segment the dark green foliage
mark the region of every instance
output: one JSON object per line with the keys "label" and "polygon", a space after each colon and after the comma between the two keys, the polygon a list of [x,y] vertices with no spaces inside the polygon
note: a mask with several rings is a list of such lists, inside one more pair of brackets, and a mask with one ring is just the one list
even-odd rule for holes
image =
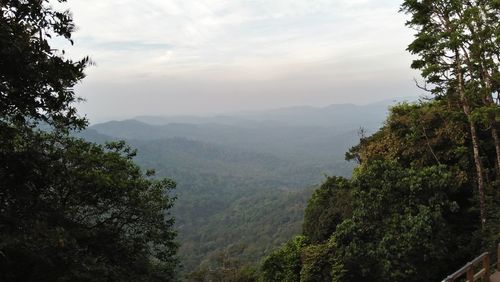
{"label": "dark green foliage", "polygon": [[337,225],[351,216],[352,210],[352,200],[349,180],[338,177],[329,177],[321,186],[319,189],[315,190],[309,202],[305,211],[303,229],[303,233],[311,242],[316,243],[322,242],[328,239],[335,230]]}
{"label": "dark green foliage", "polygon": [[419,57],[412,62],[412,68],[419,69],[427,82],[432,84],[431,92],[437,95],[453,96],[457,94],[458,82],[458,74],[454,71],[458,64],[463,74],[464,86],[469,92],[466,97],[479,104],[470,106],[491,106],[492,100],[487,99],[498,92],[499,86],[498,73],[500,72],[498,59],[500,42],[498,38],[500,27],[500,8],[496,0],[453,1],[443,0],[426,1],[404,0],[402,6],[402,11],[410,15],[406,25],[416,30],[414,41],[408,46],[408,50]]}
{"label": "dark green foliage", "polygon": [[[310,222],[316,222],[316,227],[303,230],[314,236],[326,226],[318,224],[323,212],[345,208],[345,202],[335,200],[326,187],[348,187],[348,196],[352,201],[352,215],[345,218],[318,242],[306,245],[299,250],[301,261],[300,281],[439,281],[477,255],[498,242],[498,217],[489,219],[488,229],[482,232],[478,219],[477,199],[473,193],[475,171],[470,148],[470,140],[467,135],[467,121],[462,113],[448,110],[445,103],[435,102],[415,104],[402,104],[393,108],[383,128],[372,136],[363,138],[359,145],[349,151],[360,163],[351,180],[331,178],[314,194],[307,208],[310,213]],[[489,214],[498,214],[498,195],[491,187],[488,191],[490,205]],[[290,266],[288,261],[275,259],[273,269],[284,269]],[[483,150],[494,152],[492,143],[483,142]]]}
{"label": "dark green foliage", "polygon": [[483,243],[484,244],[483,249],[495,252],[494,251],[496,247],[500,242],[500,185],[497,181],[487,191],[487,203],[489,208],[488,211],[488,219],[489,223],[486,229],[483,234],[484,238]]}
{"label": "dark green foliage", "polygon": [[42,133],[29,130],[24,132],[11,128],[3,129],[11,134],[11,141],[3,140],[0,152],[0,159],[4,160],[0,167],[0,227],[1,231],[0,248],[0,280],[11,281],[94,281],[117,280],[126,281],[171,279],[176,265],[174,257],[177,248],[173,240],[176,234],[172,231],[173,219],[164,212],[172,207],[173,199],[166,193],[176,185],[170,180],[149,181],[131,159],[134,153],[122,143],[114,143],[104,147],[56,134]]}
{"label": "dark green foliage", "polygon": [[77,117],[73,103],[78,100],[75,96],[72,87],[85,76],[83,71],[90,59],[86,58],[76,62],[63,57],[64,51],[52,49],[50,42],[51,38],[62,37],[72,42],[71,35],[75,27],[69,11],[62,12],[51,9],[48,0],[36,1],[2,0],[0,4],[0,80],[0,106],[1,120],[22,123],[29,121],[40,120],[65,128],[66,126],[81,127],[85,124],[84,120]]}
{"label": "dark green foliage", "polygon": [[254,267],[245,265],[246,266],[231,266],[228,268],[222,268],[222,267],[210,270],[204,268],[190,273],[185,276],[186,281],[195,282],[217,281],[226,282],[254,282],[258,281],[258,276]]}
{"label": "dark green foliage", "polygon": [[[500,62],[500,43],[498,36],[500,29],[500,11],[497,1],[488,0],[456,1],[437,0],[433,1],[423,1],[405,0],[402,5],[402,10],[410,16],[407,25],[415,30],[414,40],[408,47],[408,51],[419,57],[413,62],[412,67],[420,70],[423,77],[429,86],[424,88],[440,98],[448,101],[448,109],[463,112],[468,122],[468,134],[472,140],[471,145],[476,173],[478,205],[480,212],[480,219],[483,229],[487,229],[487,210],[492,208],[487,205],[486,195],[490,180],[500,178],[500,137],[497,118],[500,113],[498,105]],[[486,139],[496,148],[493,153],[496,157],[492,163],[485,163],[483,159],[485,154],[482,143]],[[489,131],[489,137],[480,136],[483,131]]]}
{"label": "dark green foliage", "polygon": [[205,264],[197,270],[186,275],[186,280],[194,282],[198,281],[202,282],[207,281],[236,282],[256,282],[258,279],[257,270],[253,267],[247,264],[242,263],[238,258],[246,247],[245,245],[232,245],[222,251],[218,251],[211,254],[209,258],[209,264]]}
{"label": "dark green foliage", "polygon": [[328,241],[323,244],[309,245],[302,249],[302,268],[300,274],[300,281],[305,282],[328,281],[332,281],[332,269],[334,261],[335,248],[334,247],[333,241]]}
{"label": "dark green foliage", "polygon": [[457,216],[460,208],[457,203],[451,200],[449,195],[457,193],[452,185],[451,174],[445,167],[430,167],[422,169],[405,169],[395,162],[373,161],[357,173],[353,180],[356,189],[354,213],[352,219],[347,220],[337,227],[337,231],[333,235],[333,240],[336,247],[335,254],[335,266],[339,268],[332,273],[336,281],[363,281],[369,279],[373,281],[433,281],[445,276],[449,270],[462,263],[456,260],[455,253],[457,249],[462,247],[453,235],[450,219]]}
{"label": "dark green foliage", "polygon": [[[292,236],[301,232],[305,208],[313,188],[302,188],[311,181],[309,175],[317,174],[315,167],[306,167],[302,169],[303,164],[286,161],[269,154],[260,153],[214,144],[178,138],[146,141],[132,140],[128,141],[138,150],[139,154],[135,159],[142,168],[154,167],[159,177],[168,177],[176,180],[177,186],[175,192],[177,199],[172,212],[176,219],[176,227],[180,244],[179,253],[183,273],[204,271],[213,263],[214,257],[232,246],[239,245],[245,246],[239,253],[231,252],[231,257],[238,260],[242,265],[255,264],[264,256],[270,253],[272,249],[287,241]],[[93,130],[84,132],[85,136],[102,142],[113,138],[97,135]]]}
{"label": "dark green foliage", "polygon": [[[474,193],[475,188],[474,167],[471,149],[471,140],[467,133],[467,120],[463,113],[448,109],[447,104],[442,101],[411,105],[403,104],[393,109],[384,127],[377,133],[371,137],[367,138],[363,144],[354,150],[361,158],[361,165],[358,169],[360,175],[364,174],[364,167],[376,160],[395,161],[402,167],[406,169],[424,171],[436,166],[445,168],[445,173],[452,175],[448,179],[448,185],[451,189],[446,192],[447,201],[456,203],[457,209],[453,212],[446,212],[442,214],[445,224],[453,238],[447,243],[443,242],[435,246],[436,250],[443,249],[448,249],[449,260],[442,259],[428,267],[436,270],[436,279],[442,278],[484,250],[498,241],[498,217],[489,219],[488,229],[481,233],[479,224],[477,222],[479,217],[477,197]],[[494,147],[492,142],[483,142],[482,147],[488,157],[482,160],[486,163],[494,162]],[[488,213],[498,213],[498,204],[493,202],[488,205]],[[493,201],[498,201],[497,195],[492,195],[489,199]],[[439,267],[445,272],[438,277]],[[486,192],[494,193],[495,189],[490,188]],[[427,199],[433,195],[428,195],[422,199]],[[482,132],[481,138],[487,139]]]}
{"label": "dark green foliage", "polygon": [[498,101],[500,86],[500,39],[500,8],[498,0],[448,1],[420,1],[404,0],[401,9],[410,16],[407,25],[415,29],[415,40],[409,45],[408,50],[419,58],[411,66],[420,70],[427,83],[431,83],[431,91],[447,102],[448,111],[462,111],[468,122],[468,129],[464,135],[471,139],[458,148],[462,153],[472,154],[477,174],[463,173],[477,181],[477,190],[472,184],[468,187],[474,192],[475,208],[479,207],[481,216],[482,229],[487,233],[493,233],[498,241],[498,219],[488,213],[497,214],[496,191],[497,183],[500,176],[500,139],[498,119],[500,112]]}
{"label": "dark green foliage", "polygon": [[351,105],[334,105],[323,108],[292,108],[236,117],[230,116],[207,118],[171,117],[161,118],[149,117],[94,125],[84,132],[85,137],[98,142],[125,137],[140,153],[136,160],[142,167],[155,167],[158,176],[172,177],[178,184],[175,194],[179,197],[173,210],[181,244],[179,251],[183,272],[204,272],[213,262],[214,255],[233,245],[244,244],[246,248],[232,257],[244,264],[255,263],[293,235],[301,232],[305,206],[312,191],[309,187],[323,180],[325,174],[334,173],[341,176],[350,176],[354,165],[343,160],[344,151],[357,142],[356,128],[362,125],[372,130],[379,126],[387,108],[386,102],[362,107]]}
{"label": "dark green foliage", "polygon": [[300,281],[300,272],[302,267],[301,256],[301,250],[307,243],[307,239],[302,236],[298,236],[283,245],[282,247],[275,251],[265,258],[261,267],[263,281],[290,282]]}
{"label": "dark green foliage", "polygon": [[[170,192],[176,185],[171,179],[151,180],[152,172],[143,173],[131,160],[136,153],[121,141],[102,146],[70,137],[68,131],[85,127],[87,121],[77,116],[74,104],[78,100],[73,91],[75,84],[84,77],[83,70],[89,62],[88,57],[76,62],[64,58],[64,51],[54,49],[50,45],[52,38],[62,37],[70,41],[74,26],[69,11],[62,12],[52,9],[48,0],[33,1],[1,0],[0,5],[0,234],[0,281],[172,281],[177,263],[175,256],[177,245],[174,241],[173,219],[168,212],[174,202]],[[48,131],[39,130],[42,124]]]}
{"label": "dark green foliage", "polygon": [[[466,247],[471,239],[467,236],[476,230],[477,225],[473,222],[479,218],[475,181],[475,173],[470,138],[467,132],[467,120],[464,114],[458,111],[448,109],[446,101],[435,101],[431,102],[413,105],[409,104],[402,104],[393,108],[385,126],[378,132],[365,140],[363,144],[357,148],[352,148],[361,158],[361,167],[371,160],[394,160],[404,167],[409,167],[417,169],[438,165],[446,165],[447,170],[454,175],[450,180],[458,193],[449,194],[450,199],[456,201],[460,207],[461,215],[453,218],[453,225],[457,228],[455,236],[461,237],[464,243],[460,250],[464,250],[464,255],[471,251],[477,252]],[[492,142],[483,141],[481,145],[486,157],[481,160],[485,163],[494,163],[495,151]],[[497,205],[493,203],[487,207],[492,212],[496,209]],[[482,132],[480,137],[487,140],[488,132]],[[495,192],[492,185],[487,190],[487,194]],[[493,219],[489,224],[494,224],[499,220]],[[488,170],[487,173],[493,173],[493,170]]]}
{"label": "dark green foliage", "polygon": [[229,245],[244,245],[240,252],[236,253],[232,252],[231,256],[238,259],[242,264],[255,263],[263,256],[295,234],[300,232],[303,215],[307,200],[311,194],[311,189],[300,191],[289,191],[258,188],[257,184],[253,185],[251,181],[245,183],[229,178],[225,178],[212,182],[207,182],[201,187],[202,179],[213,179],[206,177],[194,177],[190,179],[201,183],[184,182],[185,178],[179,178],[179,186],[177,190],[178,200],[173,211],[176,217],[181,245],[180,254],[185,270],[191,271],[197,268],[203,268],[213,262],[213,255],[225,250]]}
{"label": "dark green foliage", "polygon": [[[195,225],[188,222],[189,218],[184,216],[179,224],[185,223],[179,229],[180,234],[185,234],[185,237],[181,239],[184,244],[180,247],[180,253],[185,250],[184,257],[186,262],[196,262],[195,267],[199,264],[201,268],[212,263],[213,255],[219,253],[229,247],[236,245],[245,246],[237,252],[232,252],[231,257],[238,259],[242,264],[255,263],[264,255],[268,254],[272,248],[281,244],[295,234],[299,233],[303,217],[303,213],[307,199],[310,195],[310,190],[293,192],[294,191],[276,191],[257,189],[249,187],[249,191],[235,196],[234,201],[221,211],[207,217],[205,223]],[[183,214],[178,213],[177,218]],[[201,238],[202,242],[198,242]]]}

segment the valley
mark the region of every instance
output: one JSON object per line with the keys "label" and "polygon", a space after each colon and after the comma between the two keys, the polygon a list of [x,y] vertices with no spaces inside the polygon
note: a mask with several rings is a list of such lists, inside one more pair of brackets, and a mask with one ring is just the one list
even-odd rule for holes
{"label": "valley", "polygon": [[256,263],[271,250],[302,230],[303,213],[312,192],[327,176],[335,175],[349,177],[356,163],[344,161],[345,152],[359,141],[360,127],[367,133],[375,131],[380,127],[389,107],[394,101],[386,101],[363,106],[350,105],[332,105],[324,108],[298,107],[222,116],[202,117],[188,116],[170,117],[141,116],[132,119],[95,124],[80,134],[86,139],[101,143],[114,140],[125,140],[138,151],[135,161],[144,169],[155,168],[157,177],[173,178],[177,183],[176,194],[177,199],[173,209],[180,246],[179,253],[183,273],[210,267],[218,256],[225,255],[243,265]]}

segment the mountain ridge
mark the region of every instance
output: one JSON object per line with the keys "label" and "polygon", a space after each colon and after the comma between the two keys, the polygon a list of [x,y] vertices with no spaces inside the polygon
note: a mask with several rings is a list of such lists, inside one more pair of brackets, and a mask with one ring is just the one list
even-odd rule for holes
{"label": "mountain ridge", "polygon": [[[335,109],[338,113],[332,113],[336,118],[348,116],[354,111],[359,113],[366,112],[370,112],[376,108],[376,114],[375,118],[378,120],[383,120],[382,114],[387,114],[389,107],[401,102],[408,101],[416,101],[415,97],[403,97],[360,105],[349,103],[332,104],[324,106],[319,106],[302,105],[278,108],[266,110],[250,111],[209,115],[149,115],[141,115],[130,118],[152,125],[162,125],[172,123],[187,123],[200,124],[213,123],[235,125],[241,126],[247,124],[264,125],[268,122],[273,122],[281,126],[289,124],[289,125],[295,124],[276,120],[277,116],[290,115],[317,113],[327,113]],[[314,119],[302,124],[306,126],[331,127],[327,116],[320,120]]]}

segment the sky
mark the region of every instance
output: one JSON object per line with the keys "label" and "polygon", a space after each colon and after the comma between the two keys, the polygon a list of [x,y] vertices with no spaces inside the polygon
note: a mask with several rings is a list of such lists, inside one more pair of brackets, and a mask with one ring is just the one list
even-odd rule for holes
{"label": "sky", "polygon": [[87,76],[76,88],[77,95],[87,100],[78,106],[80,112],[94,122],[143,115],[201,115],[261,110],[301,105],[324,106],[341,103],[365,104],[398,97],[418,96],[419,92],[412,81],[419,75],[409,67],[412,58],[405,49],[412,39],[412,31],[404,26],[406,16],[398,12],[401,0],[156,0],[71,0],[65,4],[53,4],[58,8],[68,8],[72,11],[77,30],[74,35],[75,46],[56,42],[58,48],[64,48],[69,57],[78,58],[88,55],[95,64],[87,69]]}

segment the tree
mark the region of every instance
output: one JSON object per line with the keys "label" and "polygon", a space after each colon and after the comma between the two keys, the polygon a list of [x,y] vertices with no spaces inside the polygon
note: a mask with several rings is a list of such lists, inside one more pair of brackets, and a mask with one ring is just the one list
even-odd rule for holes
{"label": "tree", "polygon": [[350,184],[348,180],[340,177],[329,177],[313,194],[309,201],[305,211],[303,227],[303,235],[307,237],[312,243],[318,243],[329,239],[330,235],[335,231],[337,225],[351,216],[352,210]]}
{"label": "tree", "polygon": [[334,260],[335,247],[333,240],[330,240],[325,243],[316,245],[312,244],[303,248],[302,251],[302,268],[300,274],[300,281],[303,282],[330,281],[332,281],[332,271]]}
{"label": "tree", "polygon": [[276,250],[264,259],[261,269],[262,271],[262,280],[268,282],[280,281],[291,282],[300,281],[300,272],[302,267],[301,258],[301,249],[307,245],[307,239],[303,236],[297,236],[282,245],[280,249]]}
{"label": "tree", "polygon": [[242,253],[246,246],[242,244],[232,245],[221,251],[216,251],[210,254],[209,258],[204,261],[200,267],[196,270],[189,273],[185,276],[186,281],[213,281],[236,282],[253,282],[257,281],[258,277],[254,268],[249,265],[242,262],[236,258]]}
{"label": "tree", "polygon": [[[352,148],[348,156],[359,162],[351,179],[329,178],[315,194],[309,203],[311,228],[308,232],[324,239],[304,245],[298,249],[289,249],[289,254],[300,254],[300,281],[437,281],[461,266],[487,244],[479,220],[479,212],[473,202],[474,168],[470,138],[465,134],[468,130],[468,119],[462,113],[447,107],[446,101],[432,101],[418,104],[404,103],[393,107],[383,127],[373,135],[362,139],[360,144]],[[322,215],[345,209],[346,203],[338,198],[339,194],[332,196],[333,191],[339,192],[345,189],[349,192],[347,197],[351,202],[351,214],[333,227],[334,221],[321,221]],[[287,254],[282,247],[267,264],[270,274],[281,274],[295,261],[284,259]],[[490,163],[494,159],[495,146],[490,142],[482,145]],[[489,226],[497,226],[490,242],[498,242],[498,218],[489,217]],[[491,196],[491,206],[498,206],[498,193]],[[498,209],[490,209],[490,214],[498,214]],[[488,132],[481,132],[480,138],[484,139]]]}
{"label": "tree", "polygon": [[[341,281],[361,281],[368,277],[375,281],[413,281],[410,272],[428,274],[427,278],[418,275],[417,281],[432,281],[441,279],[462,265],[486,245],[478,219],[480,214],[473,202],[475,194],[471,189],[474,185],[474,165],[470,138],[466,134],[468,130],[468,118],[461,113],[449,108],[445,100],[414,104],[403,104],[393,107],[383,127],[375,134],[363,140],[362,144],[353,148],[350,155],[358,156],[361,164],[356,168],[352,182],[354,202],[353,217],[340,224],[331,238],[335,247],[334,277]],[[491,157],[485,161],[494,161],[495,147],[490,143],[482,143],[485,155]],[[490,218],[489,225],[498,224],[498,219]],[[489,132],[481,132],[480,138],[484,139]],[[498,239],[498,232],[493,242]]]}
{"label": "tree", "polygon": [[443,166],[437,166],[420,169],[403,168],[394,161],[380,161],[371,161],[354,175],[353,184],[356,188],[353,217],[340,224],[331,239],[335,248],[332,278],[336,281],[433,281],[445,276],[449,269],[456,266],[457,260],[449,255],[455,248],[461,247],[452,235],[453,226],[449,221],[460,209],[450,196],[455,192],[450,178],[452,174]]}
{"label": "tree", "polygon": [[420,70],[427,83],[432,85],[432,89],[424,88],[437,95],[448,99],[450,106],[457,103],[468,118],[469,132],[471,137],[479,197],[482,224],[484,228],[486,222],[485,189],[485,170],[481,158],[478,119],[484,119],[489,126],[496,151],[496,159],[497,177],[500,177],[500,142],[497,131],[496,116],[499,112],[499,108],[494,102],[493,95],[498,95],[500,76],[499,46],[498,34],[500,29],[499,20],[500,3],[496,0],[446,1],[447,0],[434,1],[426,0],[422,1],[406,0],[402,5],[402,10],[412,16],[407,25],[416,29],[415,40],[407,47],[410,52],[420,57],[412,63],[412,67]]}
{"label": "tree", "polygon": [[[169,212],[174,199],[170,194],[176,183],[168,179],[153,179],[153,171],[144,172],[131,160],[136,153],[122,142],[101,146],[71,137],[70,130],[84,128],[86,120],[77,115],[74,103],[79,100],[72,89],[84,76],[84,69],[89,63],[88,57],[76,62],[64,58],[64,51],[53,50],[50,39],[58,36],[70,40],[74,26],[69,11],[60,12],[51,8],[48,0],[25,1],[17,0],[1,0],[0,5],[0,236],[0,281],[159,281],[172,280],[177,265],[174,221]],[[40,130],[44,125],[49,125],[49,131]]]}
{"label": "tree", "polygon": [[[47,122],[64,128],[68,126],[82,128],[85,124],[85,120],[77,116],[74,104],[78,100],[72,88],[84,77],[84,69],[89,63],[88,56],[79,61],[74,61],[64,58],[64,50],[54,50],[50,43],[51,38],[62,37],[73,43],[71,37],[75,27],[69,11],[57,11],[51,8],[48,0],[32,1],[10,0],[1,0],[0,5],[0,57],[0,121],[22,123],[41,121]],[[58,0],[59,3],[67,0]]]}
{"label": "tree", "polygon": [[0,166],[0,243],[0,281],[110,281],[159,281],[172,279],[176,265],[175,253],[178,246],[174,243],[173,218],[166,212],[172,207],[173,198],[165,194],[176,186],[172,180],[148,180],[131,159],[135,153],[122,142],[110,144],[105,147],[53,133],[41,133],[29,131],[24,134],[20,133],[9,143],[2,143],[0,157],[3,161]]}

